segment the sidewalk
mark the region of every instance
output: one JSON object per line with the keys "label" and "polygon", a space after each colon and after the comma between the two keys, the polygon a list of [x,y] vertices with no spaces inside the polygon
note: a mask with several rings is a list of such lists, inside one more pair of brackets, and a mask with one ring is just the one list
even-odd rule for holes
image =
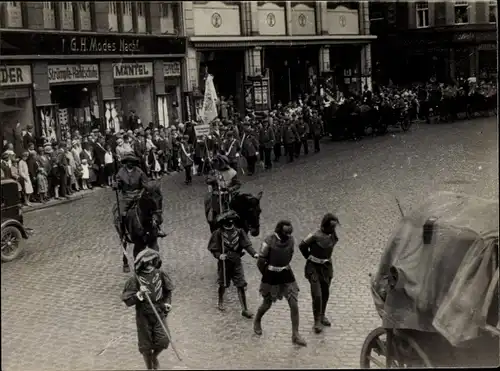
{"label": "sidewalk", "polygon": [[34,203],[30,206],[23,206],[22,209],[24,214],[39,210],[45,209],[79,200],[84,198],[99,191],[105,188],[96,187],[91,190],[83,190],[66,198],[63,198],[59,200],[52,199],[45,203]]}

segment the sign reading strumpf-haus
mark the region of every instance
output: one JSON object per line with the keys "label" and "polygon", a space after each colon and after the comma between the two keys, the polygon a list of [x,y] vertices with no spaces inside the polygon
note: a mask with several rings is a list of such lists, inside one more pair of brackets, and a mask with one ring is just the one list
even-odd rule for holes
{"label": "sign reading strumpf-haus", "polygon": [[124,56],[141,54],[156,55],[183,55],[186,51],[186,39],[171,36],[133,35],[125,35],[67,34],[36,32],[27,33],[16,31],[1,31],[0,57],[7,56],[40,55],[44,56],[55,55],[120,55]]}
{"label": "sign reading strumpf-haus", "polygon": [[99,68],[97,64],[80,64],[76,65],[48,65],[48,79],[51,84],[55,83],[78,82],[90,82],[99,80]]}

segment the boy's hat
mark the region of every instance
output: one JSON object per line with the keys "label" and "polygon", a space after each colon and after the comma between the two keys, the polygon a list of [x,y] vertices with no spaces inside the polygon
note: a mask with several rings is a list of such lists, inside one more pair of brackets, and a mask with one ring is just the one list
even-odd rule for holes
{"label": "boy's hat", "polygon": [[142,250],[137,256],[134,262],[135,270],[138,271],[141,269],[142,265],[148,262],[154,261],[156,259],[161,260],[159,253],[154,250],[150,248],[145,248],[147,249]]}

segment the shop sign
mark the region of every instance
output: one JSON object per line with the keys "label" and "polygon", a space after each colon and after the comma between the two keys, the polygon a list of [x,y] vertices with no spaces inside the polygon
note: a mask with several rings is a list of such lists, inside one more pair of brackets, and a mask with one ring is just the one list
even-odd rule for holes
{"label": "shop sign", "polygon": [[114,79],[126,79],[149,78],[153,77],[153,62],[144,62],[142,63],[113,63],[113,75]]}
{"label": "shop sign", "polygon": [[465,41],[473,41],[474,39],[474,34],[469,32],[470,33],[459,33],[454,35],[454,40],[458,42]]}
{"label": "shop sign", "polygon": [[32,83],[31,70],[31,65],[0,65],[0,86],[5,87],[14,86],[27,85]]}
{"label": "shop sign", "polygon": [[50,33],[39,32],[27,33],[20,33],[16,31],[2,31],[2,43],[0,43],[0,55],[39,55],[43,56],[52,55],[133,55],[137,54],[152,55],[182,55],[186,53],[186,38],[171,36],[133,35],[107,35]]}
{"label": "shop sign", "polygon": [[55,83],[76,82],[91,82],[99,80],[99,68],[97,64],[79,64],[75,65],[48,65],[48,79],[51,84]]}
{"label": "shop sign", "polygon": [[176,77],[181,76],[181,63],[178,61],[174,61],[170,62],[164,62],[164,76],[167,77]]}

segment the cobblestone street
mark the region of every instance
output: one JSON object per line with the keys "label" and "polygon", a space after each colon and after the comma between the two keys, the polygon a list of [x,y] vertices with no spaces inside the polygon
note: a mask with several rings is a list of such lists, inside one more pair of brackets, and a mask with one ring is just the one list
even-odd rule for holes
{"label": "cobblestone street", "polygon": [[[395,196],[405,211],[425,199],[431,191],[446,190],[471,193],[488,198],[498,198],[497,127],[496,117],[447,124],[414,126],[408,133],[395,132],[382,137],[367,138],[359,142],[326,142],[320,153],[303,156],[296,162],[250,178],[244,177],[243,191],[254,193],[263,189],[261,235],[251,240],[258,249],[262,238],[271,232],[279,218],[289,218],[294,225],[296,244],[317,226],[326,211],[334,211],[340,219],[339,242],[334,253],[334,278],[327,314],[333,325],[318,336],[312,332],[313,318],[308,284],[304,277],[304,259],[297,250],[292,264],[300,287],[301,332],[308,342],[308,348],[298,348],[292,345],[289,309],[286,301],[278,302],[263,319],[263,337],[253,336],[252,321],[241,317],[235,288],[227,292],[227,312],[222,314],[216,308],[216,262],[206,249],[209,233],[203,210],[203,196],[206,189],[201,178],[196,178],[192,187],[185,187],[181,174],[163,179],[165,231],[171,234],[159,243],[164,263],[176,286],[169,323],[174,342],[184,361],[179,362],[170,348],[159,357],[163,368],[324,368],[359,367],[359,355],[365,336],[380,323],[371,299],[368,274],[375,271],[382,248],[400,216]],[[35,230],[35,235],[28,241],[24,255],[19,260],[1,265],[2,329],[2,369],[8,371],[88,369],[143,369],[143,360],[137,349],[134,309],[125,307],[120,297],[127,276],[121,272],[121,249],[112,223],[111,208],[115,201],[115,194],[109,189],[74,202],[26,214],[26,225]],[[260,302],[258,291],[260,276],[254,260],[247,255],[243,258],[247,277],[249,306],[255,312]]]}

